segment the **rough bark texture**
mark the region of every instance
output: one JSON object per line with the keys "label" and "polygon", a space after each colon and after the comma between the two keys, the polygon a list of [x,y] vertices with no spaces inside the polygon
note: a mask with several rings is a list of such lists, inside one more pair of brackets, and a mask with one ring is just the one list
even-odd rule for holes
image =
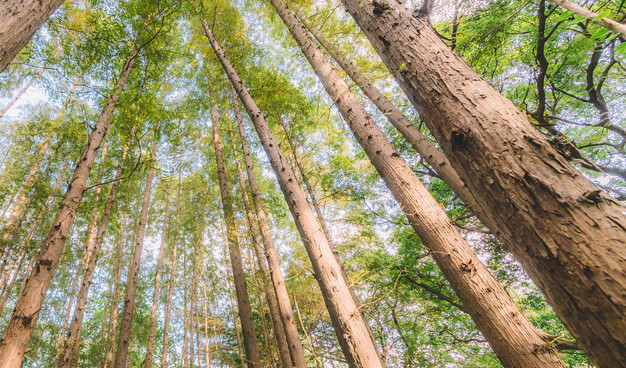
{"label": "rough bark texture", "polygon": [[460,178],[447,159],[428,139],[417,127],[413,125],[395,105],[373,85],[369,79],[357,69],[355,65],[334,45],[300,12],[296,12],[296,15],[324,48],[387,119],[425,160],[455,192],[465,204],[472,208],[477,206],[475,201],[465,184]]}
{"label": "rough bark texture", "polygon": [[346,122],[418,235],[424,244],[430,251],[435,261],[502,363],[507,367],[564,367],[556,349],[550,344],[544,341],[530,322],[519,309],[503,287],[489,272],[458,232],[441,207],[415,175],[412,170],[395,149],[360,103],[358,99],[293,14],[281,0],[271,0],[274,5]]}
{"label": "rough bark texture", "polygon": [[28,42],[36,31],[43,25],[54,12],[64,1],[62,0],[8,0],[3,2],[0,12],[0,40],[0,74]]}
{"label": "rough bark texture", "polygon": [[85,147],[58,211],[50,231],[39,255],[33,270],[25,282],[25,286],[16,303],[16,307],[0,342],[0,368],[16,368],[20,367],[46,293],[59,262],[70,227],[77,210],[99,147],[111,123],[111,117],[137,58],[139,47],[135,47],[125,62],[120,76],[106,102]]}
{"label": "rough bark texture", "polygon": [[570,1],[566,0],[548,0],[553,3],[558,5],[574,13],[579,16],[583,17],[599,25],[608,29],[613,32],[620,34],[622,37],[626,37],[626,25],[605,17],[599,17],[598,14],[591,11]]}
{"label": "rough bark texture", "polygon": [[[130,264],[127,280],[127,285],[124,300],[124,304],[114,365],[115,368],[122,368],[126,367],[126,363],[130,340],[130,336],[133,318],[133,314],[136,300],[138,277],[140,267],[143,244],[145,234],[154,174],[154,166],[150,166],[147,172],[146,179],[146,184],[143,197],[139,223],[137,227],[133,258]],[[158,145],[158,138],[156,138],[152,147],[152,157],[156,157]],[[160,129],[158,125],[156,131]]]}
{"label": "rough bark texture", "polygon": [[294,317],[293,310],[291,305],[273,240],[257,182],[249,146],[238,103],[236,92],[233,87],[233,104],[239,132],[245,164],[253,202],[263,245],[269,268],[271,281],[272,281],[278,304],[280,315],[284,329],[292,364],[297,368],[306,368],[306,360],[304,356],[304,352]]}
{"label": "rough bark texture", "polygon": [[418,16],[395,0],[386,1],[372,0],[344,0],[346,6],[421,115],[459,175],[465,182],[479,204],[475,211],[486,225],[506,244],[542,291],[560,318],[596,364],[605,367],[626,366],[626,218],[624,207],[607,196],[561,156],[515,106],[486,82],[444,44],[422,16]]}
{"label": "rough bark texture", "polygon": [[154,343],[154,338],[157,319],[157,313],[158,301],[160,292],[163,257],[166,242],[168,219],[169,221],[170,207],[171,193],[173,185],[173,179],[170,178],[171,181],[168,190],[166,201],[164,217],[162,228],[162,233],[157,264],[154,289],[150,323],[148,334],[148,339],[146,359],[146,363],[148,367],[152,366]]}
{"label": "rough bark texture", "polygon": [[344,354],[351,367],[383,367],[376,350],[376,346],[370,338],[368,327],[351,295],[350,289],[341,273],[341,269],[326,238],[323,233],[302,189],[297,182],[294,174],[272,134],[264,117],[234,69],[217,43],[207,23],[203,21],[205,32],[212,46],[245,107],[255,127],[274,170],[312,264],[316,278],[320,286],[328,310]]}
{"label": "rough bark texture", "polygon": [[115,258],[116,270],[113,282],[114,286],[111,301],[111,308],[109,326],[108,328],[104,367],[109,368],[113,368],[114,358],[114,348],[117,335],[118,314],[121,289],[121,283],[124,248],[126,237],[127,215],[125,212],[121,217],[120,234],[120,238],[117,245]]}
{"label": "rough bark texture", "polygon": [[[64,345],[64,349],[58,366],[64,368],[69,368],[77,366],[80,344],[80,338],[82,331],[82,323],[89,290],[100,252],[113,208],[115,203],[124,165],[132,141],[132,137],[127,142],[123,149],[121,160],[115,175],[105,206],[104,212],[98,224],[97,231],[94,238],[89,234],[90,240],[93,244],[83,275],[71,324]],[[104,160],[100,162],[104,166]],[[95,219],[96,213],[92,213]],[[98,185],[98,190],[102,187]]]}
{"label": "rough bark texture", "polygon": [[[279,353],[279,357],[284,368],[293,366],[287,341],[285,331],[273,286],[271,279],[271,274],[262,248],[258,241],[259,235],[258,222],[256,222],[251,208],[251,202],[247,191],[247,187],[240,161],[235,152],[235,161],[246,214],[250,239],[253,245],[258,265],[261,271],[261,278],[270,314],[270,318]],[[236,117],[237,121],[241,120],[241,115],[237,108]],[[233,138],[232,142],[234,151],[236,151],[235,142]],[[235,101],[236,95],[233,100]]]}
{"label": "rough bark texture", "polygon": [[229,246],[229,252],[234,281],[240,320],[242,326],[244,347],[246,354],[246,362],[248,367],[253,368],[261,367],[260,362],[260,353],[256,336],[254,329],[254,325],[245,277],[241,256],[236,233],[236,229],[232,198],[228,184],[222,150],[222,145],[219,132],[219,127],[215,112],[215,106],[212,107],[213,125],[213,142],[216,156],[218,177],[223,210],[227,231],[227,238]]}

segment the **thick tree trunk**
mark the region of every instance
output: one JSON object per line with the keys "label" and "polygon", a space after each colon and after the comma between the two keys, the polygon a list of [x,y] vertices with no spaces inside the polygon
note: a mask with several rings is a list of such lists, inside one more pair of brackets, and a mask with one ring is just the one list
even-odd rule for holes
{"label": "thick tree trunk", "polygon": [[[94,243],[92,247],[86,246],[91,249],[91,253],[87,259],[87,264],[84,271],[81,284],[78,295],[73,317],[60,361],[58,366],[64,368],[71,368],[77,366],[79,352],[83,318],[89,290],[95,270],[110,218],[112,213],[121,179],[124,166],[132,140],[132,136],[134,133],[134,127],[131,131],[131,135],[123,149],[122,156],[111,187],[105,206],[104,212],[97,226],[97,233],[89,234],[89,241]],[[98,186],[95,203],[102,187]],[[94,224],[97,213],[95,210],[92,214],[94,217]],[[104,154],[103,156],[102,165],[104,165]],[[101,171],[100,178],[103,176]]]}
{"label": "thick tree trunk", "polygon": [[228,185],[223,156],[218,122],[216,118],[215,106],[212,106],[211,111],[213,123],[213,141],[216,157],[218,177],[223,210],[227,231],[227,238],[229,246],[229,252],[234,279],[236,296],[240,319],[242,327],[244,348],[246,353],[247,366],[251,368],[261,367],[260,362],[260,353],[257,341],[245,277],[238,241],[231,193]]}
{"label": "thick tree trunk", "polygon": [[177,254],[180,217],[180,209],[182,198],[181,199],[182,183],[182,177],[179,171],[178,195],[176,199],[176,220],[174,232],[173,246],[172,253],[170,257],[170,273],[168,289],[168,294],[165,307],[164,318],[164,327],[161,360],[161,367],[167,367],[167,354],[169,342],[170,319],[171,315],[171,308],[176,277]]}
{"label": "thick tree trunk", "polygon": [[113,294],[111,300],[111,308],[109,325],[108,329],[104,367],[109,368],[113,368],[114,358],[114,348],[117,335],[118,315],[121,290],[121,282],[124,260],[123,256],[126,239],[127,213],[123,213],[121,217],[120,236],[116,249],[115,261],[116,269],[113,281]]}
{"label": "thick tree trunk", "polygon": [[155,287],[153,295],[153,300],[150,324],[148,334],[148,339],[146,359],[146,363],[147,367],[152,367],[154,344],[154,338],[157,319],[157,315],[158,301],[160,292],[163,257],[166,242],[168,219],[169,221],[170,207],[171,193],[173,185],[173,178],[170,178],[170,183],[166,200],[164,218],[162,228],[162,234],[157,263],[157,267],[155,279]]}
{"label": "thick tree trunk", "polygon": [[361,73],[353,63],[345,57],[346,56],[322,34],[320,30],[311,23],[302,12],[295,12],[305,26],[324,48],[387,119],[402,135],[420,155],[455,192],[464,203],[473,208],[477,206],[476,202],[465,184],[460,178],[447,159],[428,139],[417,127],[413,125],[395,105],[383,94],[377,89],[365,75]]}
{"label": "thick tree trunk", "polygon": [[113,112],[137,59],[139,48],[137,45],[129,55],[124,65],[120,76],[110,94],[90,136],[62,201],[50,231],[39,255],[33,272],[28,276],[23,290],[16,303],[16,307],[0,342],[0,368],[18,368],[21,364],[46,293],[59,262],[69,230],[81,200],[91,168],[95,160],[98,148],[111,124]]}
{"label": "thick tree trunk", "polygon": [[244,105],[255,127],[276,174],[282,191],[289,206],[311,262],[340,343],[347,360],[352,367],[382,367],[383,365],[378,356],[377,349],[370,336],[368,327],[351,295],[350,289],[342,275],[341,268],[336,259],[331,247],[326,239],[301,187],[297,184],[294,173],[287,163],[283,154],[272,134],[264,117],[216,41],[207,23],[203,20],[205,33]]}
{"label": "thick tree trunk", "polygon": [[0,39],[0,74],[28,42],[36,31],[43,25],[54,12],[64,1],[60,0],[10,0],[5,1],[0,11]]}
{"label": "thick tree trunk", "polygon": [[606,17],[601,17],[596,13],[591,11],[584,7],[578,5],[570,1],[566,0],[548,0],[553,3],[562,7],[572,12],[577,15],[585,18],[615,33],[621,34],[622,37],[626,37],[626,25],[613,20]]}
{"label": "thick tree trunk", "polygon": [[[133,258],[130,264],[127,279],[127,285],[124,300],[124,304],[114,365],[115,368],[125,368],[127,359],[130,341],[130,336],[136,299],[138,278],[140,268],[143,245],[146,230],[148,213],[152,188],[154,173],[154,167],[153,165],[147,170],[146,181],[139,222],[137,228]],[[158,134],[155,134],[155,139],[151,151],[152,157],[157,157],[158,143]],[[156,133],[160,128],[160,123],[156,127]]]}
{"label": "thick tree trunk", "polygon": [[[270,319],[272,324],[282,366],[286,368],[293,366],[285,333],[285,329],[281,318],[277,300],[272,283],[270,271],[262,248],[258,241],[259,237],[258,223],[255,221],[254,216],[250,207],[251,203],[248,195],[246,183],[239,158],[236,152],[236,146],[234,138],[232,141],[236,166],[246,214],[250,239],[253,245],[258,265],[261,271],[261,277],[264,290],[270,313]],[[241,117],[238,110],[236,113],[238,121]]]}
{"label": "thick tree trunk", "polygon": [[415,231],[428,249],[441,270],[502,363],[508,367],[564,367],[556,349],[550,344],[544,341],[530,322],[522,313],[503,287],[489,272],[458,232],[443,210],[398,153],[360,103],[358,99],[293,14],[281,0],[270,0],[276,9],[305,55],[328,93],[372,163],[400,206]]}
{"label": "thick tree trunk", "polygon": [[507,245],[542,291],[560,318],[596,364],[603,367],[626,366],[626,218],[624,207],[607,196],[555,151],[544,137],[511,102],[495,90],[445,45],[424,19],[394,0],[384,2],[377,0],[344,0],[346,6],[421,115],[459,175],[465,182],[480,206],[475,211],[486,225]]}
{"label": "thick tree trunk", "polygon": [[258,186],[245,130],[243,123],[237,98],[236,92],[233,87],[232,91],[233,97],[233,104],[240,137],[246,170],[251,193],[263,245],[269,268],[270,278],[273,284],[273,288],[276,295],[276,300],[282,325],[285,331],[285,336],[291,359],[291,366],[298,368],[306,368],[306,361],[300,338],[295,321],[292,308],[280,266],[278,257],[276,253],[267,218]]}

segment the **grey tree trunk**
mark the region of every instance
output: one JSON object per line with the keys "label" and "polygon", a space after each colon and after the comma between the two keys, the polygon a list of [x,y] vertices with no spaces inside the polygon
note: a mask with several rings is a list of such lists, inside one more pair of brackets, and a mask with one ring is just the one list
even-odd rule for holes
{"label": "grey tree trunk", "polygon": [[425,19],[395,0],[343,0],[346,6],[420,114],[455,169],[480,205],[475,211],[482,220],[519,260],[552,306],[559,317],[595,363],[602,367],[626,366],[626,251],[626,212],[624,207],[612,199],[587,179],[553,148],[545,138],[512,103],[494,89],[445,45]]}

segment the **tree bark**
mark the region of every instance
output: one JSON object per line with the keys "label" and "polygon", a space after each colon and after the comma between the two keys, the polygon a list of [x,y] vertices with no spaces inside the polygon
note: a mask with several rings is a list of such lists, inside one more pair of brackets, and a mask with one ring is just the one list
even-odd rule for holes
{"label": "tree bark", "polygon": [[352,367],[384,367],[377,354],[375,343],[370,338],[368,327],[352,297],[349,287],[342,275],[341,269],[326,238],[323,233],[301,187],[297,184],[294,173],[287,163],[281,150],[273,136],[263,115],[215,39],[206,21],[202,20],[205,32],[214,50],[244,105],[255,127],[276,174],[280,185],[306,249],[332,320],[333,324],[346,359]]}
{"label": "tree bark", "polygon": [[266,258],[269,266],[270,276],[275,293],[280,315],[285,332],[285,336],[288,346],[292,365],[297,368],[306,368],[306,361],[302,345],[296,324],[278,257],[271,234],[267,218],[257,182],[249,146],[245,132],[235,89],[231,84],[233,99],[233,104],[240,137],[245,166],[253,202]]}
{"label": "tree bark", "polygon": [[203,287],[203,291],[204,301],[203,305],[204,315],[204,321],[205,343],[205,353],[206,367],[209,368],[211,367],[211,355],[209,338],[208,329],[208,322],[209,324],[208,315],[208,302],[206,284]]}
{"label": "tree bark", "polygon": [[562,7],[572,12],[578,16],[586,18],[594,23],[606,28],[611,31],[619,34],[623,37],[626,37],[626,25],[613,20],[606,17],[599,17],[597,13],[591,11],[570,1],[566,0],[548,0],[553,3]]}
{"label": "tree bark", "polygon": [[281,0],[270,0],[276,9],[298,44],[361,146],[398,203],[410,223],[461,300],[479,329],[505,367],[564,367],[556,349],[544,340],[517,306],[500,283],[495,279],[458,232],[443,210],[381,131],[354,94],[293,14]]}
{"label": "tree bark", "polygon": [[211,112],[213,123],[213,141],[216,157],[218,177],[222,204],[227,231],[227,238],[229,246],[229,252],[234,279],[239,315],[242,327],[244,348],[246,353],[247,366],[251,368],[261,367],[260,362],[260,353],[257,341],[245,277],[236,231],[235,220],[232,199],[227,180],[217,117],[215,110],[215,106],[211,106]]}
{"label": "tree bark", "polygon": [[0,25],[0,74],[6,67],[28,42],[34,34],[48,19],[54,12],[64,1],[60,0],[10,0],[5,3],[0,11],[0,17],[3,21]]}
{"label": "tree bark", "polygon": [[69,230],[81,200],[98,148],[111,124],[113,112],[137,59],[140,47],[136,45],[127,58],[119,78],[108,97],[79,161],[56,216],[51,229],[36,262],[36,266],[25,282],[25,286],[16,303],[16,307],[0,342],[0,368],[18,368],[21,364],[46,293],[59,262]]}
{"label": "tree bark", "polygon": [[114,285],[113,290],[113,294],[111,300],[111,305],[112,305],[110,314],[111,318],[109,322],[104,368],[113,368],[114,358],[114,348],[117,335],[118,314],[121,289],[121,278],[122,276],[124,247],[126,239],[127,213],[123,213],[121,217],[120,238],[117,245],[115,258],[116,270],[113,281]]}
{"label": "tree bark", "polygon": [[[131,136],[124,146],[120,162],[113,181],[105,207],[103,214],[97,226],[97,232],[89,235],[89,240],[94,245],[86,248],[91,248],[91,254],[86,257],[87,261],[78,295],[73,317],[60,361],[57,367],[66,368],[76,367],[78,360],[83,318],[89,290],[98,260],[110,218],[115,203],[124,165],[128,154],[134,133],[135,127],[131,131]],[[95,211],[91,214],[94,218],[94,223],[98,213]],[[96,197],[98,197],[101,188],[99,184]],[[104,154],[103,156],[102,165],[104,165]],[[102,173],[100,173],[100,181],[102,177]],[[98,202],[96,198],[93,202]]]}
{"label": "tree bark", "polygon": [[[133,316],[136,299],[138,278],[146,227],[154,174],[154,165],[151,165],[147,172],[146,181],[139,222],[137,229],[134,250],[134,254],[129,269],[120,329],[114,365],[115,368],[125,368],[129,347]],[[156,158],[158,147],[158,135],[156,135],[151,151],[152,157]],[[155,130],[158,132],[160,128],[160,122]]]}
{"label": "tree bark", "polygon": [[413,12],[395,0],[383,2],[376,0],[343,0],[346,6],[420,114],[452,164],[480,205],[475,211],[479,217],[508,247],[521,263],[555,310],[559,317],[596,364],[603,367],[626,366],[626,245],[626,217],[623,206],[611,199],[556,152],[544,137],[512,103],[494,89],[445,45],[422,16],[414,16]]}
{"label": "tree bark", "polygon": [[156,274],[155,279],[155,287],[153,295],[153,301],[151,313],[151,317],[148,335],[148,339],[146,359],[147,368],[152,366],[153,351],[154,349],[154,339],[156,323],[159,294],[160,292],[163,257],[166,242],[167,228],[170,211],[170,207],[171,193],[173,185],[173,178],[170,178],[171,182],[170,183],[166,200],[164,218],[162,228],[162,234],[158,257]]}

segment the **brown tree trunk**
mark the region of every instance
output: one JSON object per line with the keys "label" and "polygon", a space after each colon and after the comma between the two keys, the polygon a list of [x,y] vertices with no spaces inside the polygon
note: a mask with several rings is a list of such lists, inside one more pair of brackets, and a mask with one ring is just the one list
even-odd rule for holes
{"label": "brown tree trunk", "polygon": [[[154,167],[152,164],[147,172],[146,179],[146,184],[142,204],[139,223],[137,227],[133,258],[130,264],[127,280],[127,285],[124,300],[124,304],[114,365],[115,368],[125,368],[129,347],[134,310],[136,299],[138,278],[141,261],[141,256],[145,234],[154,174]],[[151,151],[152,157],[157,158],[158,142],[158,134],[155,134],[155,139]],[[160,126],[160,122],[156,128],[155,132],[159,132]]]}
{"label": "brown tree trunk", "polygon": [[5,2],[0,10],[0,17],[3,21],[0,24],[0,74],[6,67],[28,42],[36,31],[40,28],[63,2],[63,0],[10,0]]}
{"label": "brown tree trunk", "polygon": [[216,41],[206,21],[202,20],[206,35],[245,107],[255,127],[276,174],[282,191],[289,206],[311,262],[340,343],[347,360],[352,367],[383,367],[373,342],[370,338],[368,327],[351,295],[350,289],[342,275],[341,269],[326,238],[323,233],[301,187],[297,184],[294,173],[287,163],[281,150],[274,138],[264,117]]}
{"label": "brown tree trunk", "polygon": [[113,282],[113,294],[111,300],[111,308],[107,339],[104,368],[113,368],[114,358],[114,348],[117,335],[118,314],[121,289],[121,281],[123,266],[123,257],[126,238],[127,214],[123,213],[121,217],[120,234],[120,238],[117,245],[115,259],[116,270]]}
{"label": "brown tree trunk", "polygon": [[[211,365],[211,357],[209,337],[208,330],[208,325],[209,321],[208,316],[208,300],[207,296],[206,283],[203,287],[203,292],[204,300],[203,304],[204,316],[204,322],[205,344],[205,353],[206,367],[209,368]],[[204,271],[206,275],[206,267]]]}
{"label": "brown tree trunk", "polygon": [[[73,317],[64,346],[63,353],[57,367],[68,368],[77,366],[79,352],[83,318],[89,290],[95,269],[99,258],[107,227],[112,213],[121,179],[124,166],[132,140],[135,128],[131,129],[131,136],[124,146],[120,163],[116,172],[114,178],[105,207],[104,212],[97,226],[97,233],[89,234],[89,242],[93,242],[93,246],[87,246],[87,249],[91,248],[91,254],[86,257],[87,261],[78,295]],[[94,202],[97,202],[101,188],[99,184]],[[97,217],[97,211],[93,211],[92,215],[94,219],[94,224]],[[104,165],[104,153],[101,163]],[[102,177],[102,171],[100,174],[100,181]]]}
{"label": "brown tree trunk", "polygon": [[240,329],[238,324],[235,309],[235,302],[232,293],[232,287],[230,281],[231,280],[227,280],[228,284],[229,297],[231,309],[230,310],[233,318],[233,322],[238,351],[239,357],[242,364],[245,364],[245,360],[244,353],[242,345],[240,333]]}
{"label": "brown tree trunk", "polygon": [[447,159],[428,139],[417,127],[413,125],[395,105],[371,83],[369,79],[357,69],[355,65],[334,45],[310,22],[302,12],[295,13],[305,26],[324,48],[387,119],[402,135],[420,155],[440,176],[461,199],[466,204],[471,208],[477,207],[476,202],[465,184],[460,178]]}
{"label": "brown tree trunk", "polygon": [[218,122],[216,118],[215,106],[211,106],[211,112],[213,123],[213,141],[216,157],[218,177],[223,210],[227,231],[227,238],[229,246],[229,251],[236,292],[239,315],[242,327],[244,348],[246,353],[247,366],[251,368],[260,367],[260,353],[257,341],[245,277],[239,246],[236,231],[235,221],[232,198],[228,184],[222,150],[222,145],[220,137]]}
{"label": "brown tree trunk", "polygon": [[180,217],[180,209],[182,198],[182,177],[180,171],[179,173],[178,195],[176,199],[176,220],[174,232],[173,246],[172,253],[170,257],[170,276],[169,280],[167,301],[166,302],[164,316],[164,326],[162,350],[161,361],[161,367],[167,367],[167,353],[169,342],[169,337],[170,321],[173,293],[176,277],[177,254]]}
{"label": "brown tree trunk", "polygon": [[278,257],[276,253],[267,218],[258,186],[245,130],[243,123],[237,98],[236,91],[232,87],[233,104],[240,137],[243,155],[251,193],[263,245],[269,268],[270,276],[276,296],[276,300],[278,307],[282,324],[285,330],[285,336],[291,359],[292,365],[297,368],[306,368],[306,361],[300,338],[295,321],[292,308],[280,266]]}
{"label": "brown tree trunk", "polygon": [[570,1],[566,0],[548,0],[553,3],[562,7],[572,12],[578,16],[583,17],[590,21],[599,25],[606,28],[611,31],[619,34],[623,37],[626,37],[626,25],[605,17],[600,16],[596,13],[591,11],[584,7],[578,5]]}
{"label": "brown tree trunk", "polygon": [[163,260],[163,255],[166,242],[167,228],[170,211],[170,207],[171,193],[173,185],[173,178],[170,178],[170,183],[166,200],[164,218],[162,228],[162,233],[161,242],[159,250],[155,280],[155,287],[153,295],[153,301],[151,313],[150,328],[149,326],[146,360],[147,367],[152,367],[152,361],[154,345],[154,338],[155,332],[158,302],[161,283],[161,276]]}
{"label": "brown tree trunk", "polygon": [[51,229],[36,262],[34,269],[25,282],[25,286],[16,303],[16,307],[0,342],[0,368],[18,368],[21,364],[46,293],[59,262],[69,230],[81,200],[91,168],[95,160],[98,148],[111,124],[111,117],[138,56],[139,46],[135,46],[126,60],[119,78],[108,97],[79,161],[56,216]]}
{"label": "brown tree trunk", "polygon": [[494,89],[445,45],[423,18],[395,0],[383,2],[378,0],[344,0],[346,6],[421,115],[459,175],[465,182],[480,206],[475,211],[484,223],[507,245],[542,291],[559,317],[596,364],[603,367],[626,366],[626,245],[626,218],[624,207],[610,198],[557,153],[544,137],[512,103]]}
{"label": "brown tree trunk", "polygon": [[276,9],[305,55],[328,93],[372,163],[400,206],[415,231],[431,253],[435,261],[465,306],[478,328],[483,334],[502,363],[508,367],[564,367],[556,349],[550,344],[544,341],[530,322],[522,313],[503,287],[489,272],[458,232],[441,207],[430,194],[385,136],[348,86],[293,14],[281,0],[270,0]]}
{"label": "brown tree trunk", "polygon": [[[184,288],[183,303],[183,325],[184,329],[182,353],[183,367],[186,368],[189,366],[188,351],[188,332],[189,328],[188,317],[188,308],[187,304],[188,298],[188,288],[187,281],[185,278],[183,288]],[[187,270],[187,256],[186,252],[183,252],[183,270]]]}
{"label": "brown tree trunk", "polygon": [[[261,279],[270,313],[270,317],[277,345],[282,366],[286,368],[293,366],[285,333],[285,329],[281,318],[277,300],[272,283],[270,271],[263,250],[258,242],[259,235],[258,224],[255,220],[252,211],[250,207],[251,203],[248,195],[246,183],[239,158],[236,152],[235,140],[232,141],[240,187],[241,188],[244,205],[246,213],[250,239],[253,245],[258,265],[261,271]],[[241,117],[238,111],[239,116],[238,119]]]}

